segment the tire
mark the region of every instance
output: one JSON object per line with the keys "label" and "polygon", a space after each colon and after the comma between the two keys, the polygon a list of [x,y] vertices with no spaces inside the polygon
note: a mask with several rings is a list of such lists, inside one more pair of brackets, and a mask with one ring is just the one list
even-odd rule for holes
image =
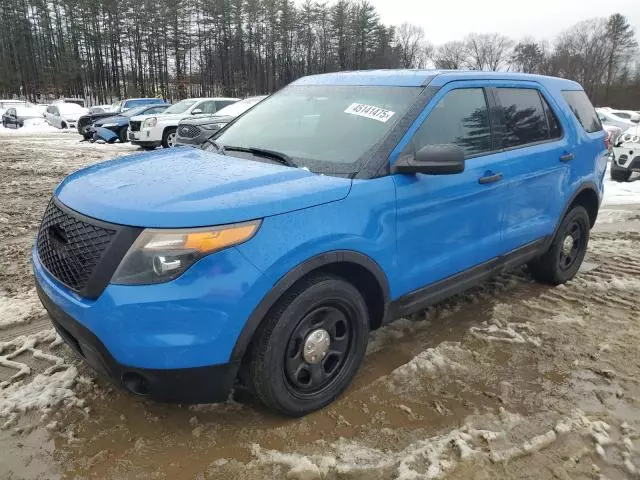
{"label": "tire", "polygon": [[166,129],[165,128],[162,139],[162,147],[165,148],[173,148],[175,145],[175,141],[177,128],[175,127],[170,127]]}
{"label": "tire", "polygon": [[125,143],[128,142],[128,135],[127,137],[128,131],[128,127],[124,126],[126,127],[122,127],[119,131],[118,136],[121,143]]}
{"label": "tire", "polygon": [[67,125],[64,121],[63,123],[62,121],[61,126],[60,128],[63,129],[67,129]]}
{"label": "tire", "polygon": [[152,146],[142,146],[141,144],[140,148],[141,148],[145,151],[150,151],[155,150],[156,147]]}
{"label": "tire", "polygon": [[589,239],[590,221],[586,208],[577,205],[566,214],[547,252],[528,264],[532,275],[538,281],[554,285],[562,284],[572,279],[578,271],[586,253]]}
{"label": "tire", "polygon": [[626,169],[618,167],[615,163],[615,161],[612,161],[610,172],[610,176],[613,181],[620,182],[627,182],[630,178],[632,174],[631,170]]}
{"label": "tire", "polygon": [[[362,295],[353,285],[338,277],[330,275],[315,275],[301,281],[289,290],[270,311],[259,327],[250,345],[247,378],[248,386],[257,398],[272,410],[293,417],[298,417],[322,408],[333,401],[349,386],[363,359],[368,339],[369,325],[368,310]],[[312,352],[303,353],[304,347],[311,346],[311,336],[329,342],[327,355],[309,356]]]}

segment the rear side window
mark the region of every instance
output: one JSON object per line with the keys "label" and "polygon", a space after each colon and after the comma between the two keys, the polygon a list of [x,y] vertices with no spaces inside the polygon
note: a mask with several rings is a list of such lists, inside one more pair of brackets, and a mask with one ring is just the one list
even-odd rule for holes
{"label": "rear side window", "polygon": [[414,136],[413,145],[416,151],[427,145],[453,144],[463,148],[466,157],[492,151],[491,134],[488,110],[483,89],[478,88],[452,90],[442,98],[429,114]]}
{"label": "rear side window", "polygon": [[550,135],[550,139],[554,139],[561,138],[563,133],[561,128],[560,123],[557,117],[548,103],[545,99],[544,96],[540,95],[548,122]]}
{"label": "rear side window", "polygon": [[563,91],[562,94],[574,114],[587,133],[592,133],[603,129],[594,108],[589,99],[584,91],[580,90],[578,91]]}
{"label": "rear side window", "polygon": [[497,88],[496,93],[499,106],[499,113],[502,123],[502,127],[497,133],[497,139],[501,148],[509,148],[549,140],[549,126],[540,96],[537,90],[533,89],[507,88]]}

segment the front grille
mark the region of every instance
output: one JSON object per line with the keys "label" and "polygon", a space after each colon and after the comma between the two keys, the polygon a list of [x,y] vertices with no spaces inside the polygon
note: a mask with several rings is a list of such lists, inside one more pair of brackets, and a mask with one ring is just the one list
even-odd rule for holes
{"label": "front grille", "polygon": [[107,248],[114,238],[116,231],[86,222],[62,210],[52,200],[46,209],[37,238],[37,250],[41,262],[54,277],[73,290],[80,291],[86,286],[96,266],[103,256]]}
{"label": "front grille", "polygon": [[129,127],[130,131],[139,131],[141,126],[141,122],[139,121],[130,121],[129,123]]}
{"label": "front grille", "polygon": [[200,133],[201,129],[199,127],[191,125],[181,125],[178,130],[178,136],[186,138],[193,138],[197,137]]}

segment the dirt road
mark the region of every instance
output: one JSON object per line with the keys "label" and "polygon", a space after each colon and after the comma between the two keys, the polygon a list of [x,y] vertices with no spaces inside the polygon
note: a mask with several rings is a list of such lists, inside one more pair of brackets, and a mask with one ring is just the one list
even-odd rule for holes
{"label": "dirt road", "polygon": [[33,289],[28,256],[39,221],[53,188],[65,175],[82,166],[135,150],[131,146],[78,144],[76,134],[57,134],[44,137],[0,137],[0,340],[0,478],[175,478],[399,479],[499,479],[503,478],[612,479],[639,478],[640,452],[640,207],[619,205],[604,208],[591,238],[587,263],[574,282],[555,288],[534,283],[522,268],[410,318],[402,319],[372,334],[367,358],[352,387],[334,405],[302,419],[287,419],[270,414],[241,391],[226,404],[194,406],[163,405],[139,399],[117,391],[78,362],[52,331]]}

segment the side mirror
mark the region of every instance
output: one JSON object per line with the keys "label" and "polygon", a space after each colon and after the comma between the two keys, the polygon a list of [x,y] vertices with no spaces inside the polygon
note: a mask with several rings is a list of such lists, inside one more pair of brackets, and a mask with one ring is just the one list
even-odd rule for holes
{"label": "side mirror", "polygon": [[435,175],[443,175],[460,173],[464,171],[465,165],[464,151],[460,147],[453,145],[446,144],[444,145],[428,145],[423,147],[412,156],[408,155],[398,159],[391,169],[395,173],[403,173],[412,174],[419,173]]}
{"label": "side mirror", "polygon": [[199,108],[194,109],[191,113],[193,115],[199,114],[203,113],[203,110]]}

